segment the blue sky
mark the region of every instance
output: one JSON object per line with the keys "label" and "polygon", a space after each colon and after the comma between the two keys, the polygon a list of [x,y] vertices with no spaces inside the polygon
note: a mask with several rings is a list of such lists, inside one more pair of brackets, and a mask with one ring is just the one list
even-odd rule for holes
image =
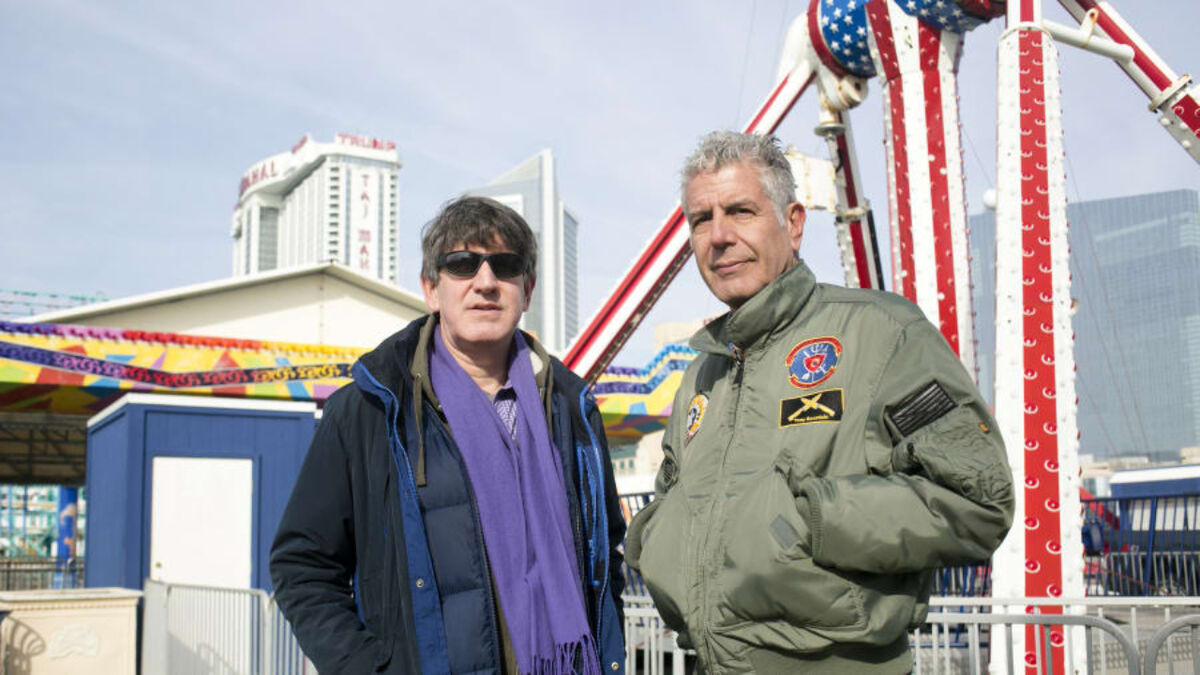
{"label": "blue sky", "polygon": [[[341,130],[395,140],[401,153],[400,214],[404,286],[417,289],[418,230],[444,200],[492,178],[546,146],[556,151],[560,191],[580,222],[581,313],[589,317],[674,205],[679,163],[705,131],[741,126],[771,88],[787,23],[807,8],[807,1],[609,3],[603,6],[542,2],[407,3],[178,3],[3,0],[0,8],[0,177],[1,288],[123,296],[227,277],[231,267],[230,217],[241,173],[257,160],[291,147],[306,131],[325,141]],[[1200,168],[1160,129],[1143,96],[1114,64],[1096,56],[1061,46],[1069,198],[1076,201],[1200,185]],[[959,73],[969,210],[980,211],[982,192],[994,182],[995,67],[999,21],[969,33]],[[1193,28],[1200,23],[1200,4],[1175,1],[1117,3],[1117,9],[1180,73],[1200,70]],[[652,353],[649,325],[720,313],[690,264],[616,362],[642,366]],[[852,115],[866,189],[887,251],[881,101],[878,82],[872,80],[870,96]],[[802,252],[824,280],[841,282],[829,216],[815,213]],[[810,154],[824,157],[823,143],[813,135],[815,99],[803,99],[778,132],[783,140]],[[1046,3],[1046,16],[1063,24],[1071,20],[1055,3]]]}

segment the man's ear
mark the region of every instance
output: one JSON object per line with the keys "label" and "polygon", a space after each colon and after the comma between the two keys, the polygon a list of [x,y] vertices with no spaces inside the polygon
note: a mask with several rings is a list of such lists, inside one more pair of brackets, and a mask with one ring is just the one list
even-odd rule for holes
{"label": "man's ear", "polygon": [[804,227],[806,220],[806,211],[803,205],[798,202],[792,202],[787,207],[785,213],[786,227],[793,252],[798,255],[803,235]]}
{"label": "man's ear", "polygon": [[436,290],[436,284],[421,276],[421,285],[425,301],[431,312],[436,312],[440,311]]}
{"label": "man's ear", "polygon": [[524,281],[523,286],[525,293],[525,297],[524,306],[522,310],[523,312],[528,310],[531,303],[531,296],[536,284],[536,279],[527,276]]}

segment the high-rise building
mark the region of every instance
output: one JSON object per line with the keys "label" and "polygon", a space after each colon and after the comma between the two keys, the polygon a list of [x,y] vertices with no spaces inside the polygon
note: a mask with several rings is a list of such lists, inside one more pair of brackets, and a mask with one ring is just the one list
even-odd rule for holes
{"label": "high-rise building", "polygon": [[[1183,448],[1200,445],[1200,194],[1190,189],[1068,204],[1071,284],[1081,454],[1090,454],[1099,459],[1138,456],[1177,461]],[[971,268],[979,381],[986,398],[994,402],[995,296],[995,221],[993,212],[970,217]]]}
{"label": "high-rise building", "polygon": [[315,142],[307,133],[291,150],[266,158],[248,169],[241,179],[238,200],[232,218],[233,276],[330,261],[337,261],[365,275],[397,284],[397,175],[401,164],[395,143],[357,135],[338,133],[332,143]]}
{"label": "high-rise building", "polygon": [[512,208],[522,215],[534,232],[538,243],[538,260],[537,283],[522,324],[525,329],[536,333],[540,341],[553,353],[562,354],[578,331],[577,220],[566,208],[558,193],[552,150],[545,149],[498,177],[486,186],[469,190],[467,194],[492,198]]}

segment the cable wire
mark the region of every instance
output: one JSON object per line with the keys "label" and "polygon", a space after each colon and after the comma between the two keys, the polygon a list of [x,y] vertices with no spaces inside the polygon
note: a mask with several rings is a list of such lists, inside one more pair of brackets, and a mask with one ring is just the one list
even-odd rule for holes
{"label": "cable wire", "polygon": [[736,118],[733,123],[734,128],[741,124],[742,110],[742,101],[744,93],[749,63],[749,58],[750,48],[752,43],[753,31],[756,15],[757,0],[753,0],[751,9],[750,25],[747,30],[746,40],[745,44],[741,80],[737,102],[737,109]]}
{"label": "cable wire", "polygon": [[[1125,358],[1125,351],[1115,325],[1110,324],[1109,328],[1116,346],[1121,366],[1119,373],[1113,366],[1107,343],[1094,313],[1089,312],[1090,317],[1096,326],[1101,349],[1109,370],[1114,376],[1123,375],[1126,391],[1133,392],[1132,380],[1129,375],[1129,367]],[[1122,414],[1126,421],[1129,438],[1133,442],[1136,433],[1140,437],[1144,451],[1150,453],[1148,437],[1142,422],[1143,418],[1138,401],[1138,396],[1130,396],[1133,406],[1132,423],[1128,407],[1121,406]],[[1100,273],[1100,266],[1095,251],[1094,242],[1091,237],[1082,237],[1086,241],[1090,259],[1099,278],[1095,285],[1099,287],[1105,313],[1113,317],[1109,295],[1105,282],[1104,275]],[[1069,153],[1064,153],[1072,187],[1079,202],[1083,201],[1075,177],[1075,172],[1071,164]],[[1083,265],[1077,265],[1081,286],[1087,296],[1091,285],[1084,282]],[[1113,450],[1119,451],[1114,445]]]}

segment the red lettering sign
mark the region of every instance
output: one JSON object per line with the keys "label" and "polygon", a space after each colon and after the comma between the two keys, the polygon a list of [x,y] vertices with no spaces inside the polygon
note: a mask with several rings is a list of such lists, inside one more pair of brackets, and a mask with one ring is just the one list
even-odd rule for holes
{"label": "red lettering sign", "polygon": [[368,149],[389,150],[394,150],[396,146],[395,142],[377,139],[367,136],[342,133],[336,133],[336,141],[341,144]]}
{"label": "red lettering sign", "polygon": [[249,188],[261,181],[270,178],[274,178],[278,176],[274,161],[273,159],[254,167],[243,177],[240,184],[239,197]]}

